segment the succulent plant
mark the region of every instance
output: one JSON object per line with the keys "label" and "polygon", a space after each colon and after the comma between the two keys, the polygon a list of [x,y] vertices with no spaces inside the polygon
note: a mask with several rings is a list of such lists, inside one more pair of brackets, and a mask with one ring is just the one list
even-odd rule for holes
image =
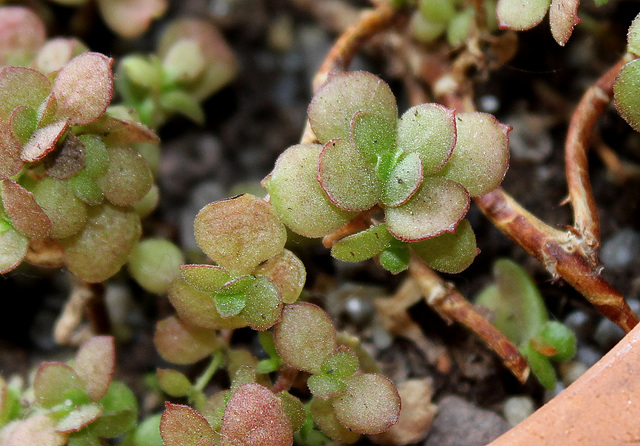
{"label": "succulent plant", "polygon": [[388,85],[375,75],[364,72],[332,73],[314,97],[308,110],[309,122],[320,144],[302,144],[290,147],[279,158],[274,169],[262,182],[278,215],[292,231],[307,237],[326,236],[347,223],[360,212],[382,210],[384,221],[356,234],[346,237],[335,244],[331,252],[336,258],[347,261],[360,261],[380,254],[381,265],[395,273],[406,269],[409,259],[409,246],[433,267],[442,271],[457,272],[467,268],[477,253],[473,231],[468,223],[461,223],[469,208],[470,198],[488,193],[500,184],[508,166],[508,127],[485,113],[456,113],[438,104],[423,104],[410,108],[398,119],[396,101]]}
{"label": "succulent plant", "polygon": [[631,24],[628,33],[627,51],[635,58],[622,67],[614,84],[614,92],[615,106],[619,113],[636,131],[640,131],[640,61],[636,58],[640,56],[640,14],[638,14]]}

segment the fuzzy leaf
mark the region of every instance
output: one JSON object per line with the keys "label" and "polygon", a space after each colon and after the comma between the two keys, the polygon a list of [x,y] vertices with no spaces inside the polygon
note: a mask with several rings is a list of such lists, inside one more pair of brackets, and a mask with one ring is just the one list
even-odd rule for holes
{"label": "fuzzy leaf", "polygon": [[334,408],[331,402],[323,399],[313,397],[309,406],[313,419],[320,429],[324,433],[333,439],[341,443],[346,444],[354,443],[360,438],[360,434],[351,430],[346,427],[337,419]]}
{"label": "fuzzy leaf", "polygon": [[171,316],[159,321],[156,325],[156,329],[154,337],[154,343],[159,354],[167,361],[177,364],[189,364],[194,363],[206,357],[216,350],[221,345],[214,330],[191,326],[174,316]]}
{"label": "fuzzy leaf", "polygon": [[113,147],[108,149],[109,164],[106,172],[95,180],[101,188],[105,197],[114,204],[120,206],[126,206],[131,205],[141,200],[149,191],[153,182],[152,174],[146,161],[136,150],[126,147]]}
{"label": "fuzzy leaf", "polygon": [[68,434],[56,432],[55,427],[55,422],[51,417],[46,414],[36,414],[24,420],[14,429],[9,433],[4,446],[46,445],[49,446],[66,446],[68,439]]}
{"label": "fuzzy leaf", "polygon": [[104,410],[103,415],[91,425],[91,431],[100,437],[107,438],[113,438],[132,430],[136,425],[138,414],[138,406],[136,397],[129,387],[120,381],[113,381],[109,387],[107,392],[99,402],[102,406]]}
{"label": "fuzzy leaf", "polygon": [[370,73],[362,71],[354,72],[331,72],[324,85],[316,92],[308,109],[309,121],[314,132],[321,143],[325,143],[335,138],[349,140],[350,135],[351,121],[357,111],[374,113],[387,122],[389,126],[395,129],[397,118],[397,107],[395,97],[386,83],[378,77]]}
{"label": "fuzzy leaf", "polygon": [[368,259],[380,253],[389,243],[394,238],[388,231],[385,224],[380,224],[346,237],[340,240],[333,245],[331,249],[331,255],[340,260],[353,262],[357,262]]}
{"label": "fuzzy leaf", "polygon": [[399,395],[396,388],[390,380],[381,374],[358,374],[346,379],[347,391],[333,400],[333,405],[337,419],[348,428],[356,432],[364,434],[378,434],[383,432],[398,421],[401,403]]}
{"label": "fuzzy leaf", "polygon": [[540,23],[545,16],[551,2],[551,0],[499,0],[497,6],[497,13],[500,29],[526,30],[531,28]]}
{"label": "fuzzy leaf", "polygon": [[78,377],[84,381],[87,394],[92,401],[96,401],[102,398],[106,394],[112,379],[115,368],[115,347],[114,338],[110,336],[96,336],[91,338],[82,344],[76,355],[75,362],[73,367]]}
{"label": "fuzzy leaf", "polygon": [[380,253],[379,260],[381,266],[393,274],[398,274],[408,269],[411,255],[409,248],[403,244],[392,243],[392,244]]}
{"label": "fuzzy leaf", "polygon": [[618,75],[614,84],[614,92],[615,106],[618,112],[631,127],[638,132],[640,132],[640,59],[635,59],[623,66]]}
{"label": "fuzzy leaf", "polygon": [[33,239],[40,238],[46,238],[51,234],[52,224],[50,220],[34,198],[33,194],[14,181],[6,179],[2,181],[2,201],[5,211],[10,218],[14,228],[29,238]]}
{"label": "fuzzy leaf", "polygon": [[185,91],[177,90],[173,90],[160,95],[159,102],[163,109],[167,111],[180,114],[190,119],[196,123],[202,125],[205,123],[205,116],[204,111],[198,101]]}
{"label": "fuzzy leaf", "polygon": [[188,39],[184,38],[177,41],[170,47],[164,57],[162,62],[165,74],[169,80],[179,82],[189,82],[194,80],[201,74],[205,67],[205,61],[198,42],[194,39]]}
{"label": "fuzzy leaf", "polygon": [[176,397],[180,397],[187,396],[192,387],[191,383],[187,377],[183,373],[170,369],[157,369],[157,375],[158,383],[164,392],[165,391],[169,396]]}
{"label": "fuzzy leaf", "polygon": [[63,363],[57,362],[45,362],[40,365],[34,379],[33,388],[36,403],[42,408],[49,409],[59,404],[63,404],[69,396],[69,392],[77,390],[84,390],[84,384],[71,367]]}
{"label": "fuzzy leaf", "polygon": [[276,285],[282,297],[282,301],[287,305],[296,301],[300,295],[304,286],[306,279],[306,270],[302,261],[289,250],[284,249],[281,253],[269,259],[257,267],[253,274],[267,277],[272,283]]}
{"label": "fuzzy leaf", "polygon": [[168,240],[157,238],[148,238],[135,245],[129,258],[128,269],[132,277],[144,288],[148,291],[158,294],[162,294],[166,292],[171,282],[180,276],[180,265],[184,260],[184,256],[181,250],[174,244]]}
{"label": "fuzzy leaf", "polygon": [[166,446],[196,446],[202,440],[206,440],[213,443],[215,438],[215,433],[204,417],[195,410],[188,406],[173,404],[166,401],[160,424],[160,430],[163,441]]}
{"label": "fuzzy leaf", "polygon": [[201,249],[213,260],[230,272],[237,274],[250,273],[257,265],[281,252],[286,242],[286,229],[280,221],[271,205],[260,198],[248,194],[244,194],[236,197],[212,203],[200,210],[194,222],[194,231],[196,240]]}
{"label": "fuzzy leaf", "polygon": [[226,407],[221,429],[221,446],[268,446],[275,445],[284,446],[293,445],[293,431],[289,418],[284,410],[282,400],[267,388],[258,384],[250,383],[241,386],[235,391]]}
{"label": "fuzzy leaf", "polygon": [[76,408],[58,422],[55,427],[56,431],[62,433],[69,433],[81,430],[82,429],[99,418],[102,414],[103,410],[99,404],[93,403],[82,405]]}
{"label": "fuzzy leaf", "polygon": [[180,318],[193,325],[210,329],[233,329],[247,326],[247,321],[239,317],[222,318],[218,312],[215,302],[210,292],[205,292],[190,285],[184,280],[177,279],[171,284],[168,291],[169,300],[176,310]]}
{"label": "fuzzy leaf", "polygon": [[80,231],[85,225],[87,218],[87,209],[84,203],[78,198],[73,193],[67,182],[50,178],[43,178],[40,182],[35,185],[33,192],[34,199],[43,210],[48,217],[52,224],[51,235],[54,238],[66,238]]}
{"label": "fuzzy leaf", "polygon": [[[26,255],[29,244],[29,240],[23,235],[11,227],[3,229],[0,229],[0,274],[6,273],[17,267],[22,261]],[[0,227],[3,223],[0,219]]]}
{"label": "fuzzy leaf", "polygon": [[105,144],[111,146],[128,146],[138,143],[152,143],[160,141],[153,131],[139,122],[131,116],[114,116],[119,109],[116,107],[110,107],[98,120],[82,128],[85,132],[93,134],[100,135]]}
{"label": "fuzzy leaf", "polygon": [[283,303],[280,293],[276,285],[264,276],[258,276],[250,285],[246,290],[246,304],[240,315],[249,325],[253,330],[265,330],[271,327],[280,319]]}
{"label": "fuzzy leaf", "polygon": [[34,63],[35,67],[40,71],[46,74],[50,74],[59,70],[74,57],[88,51],[88,49],[84,43],[74,38],[59,38],[61,37],[48,40],[39,50],[35,58]]}
{"label": "fuzzy leaf", "polygon": [[552,0],[550,11],[550,19],[551,31],[554,38],[559,45],[564,46],[569,39],[575,26],[581,21],[577,15],[577,10],[580,0]]}
{"label": "fuzzy leaf", "polygon": [[19,106],[14,109],[10,116],[9,123],[10,130],[14,139],[22,144],[26,143],[26,142],[37,127],[37,114],[34,109],[23,106]]}
{"label": "fuzzy leaf", "polygon": [[104,195],[101,188],[100,188],[94,179],[87,175],[86,171],[82,170],[68,179],[68,183],[76,196],[85,203],[91,206],[95,206],[104,202]]}
{"label": "fuzzy leaf", "polygon": [[27,65],[36,52],[39,47],[43,45],[46,39],[46,30],[44,25],[40,18],[28,8],[15,6],[4,6],[0,15],[0,65]]}
{"label": "fuzzy leaf", "polygon": [[208,292],[212,292],[221,288],[228,282],[232,280],[232,276],[227,271],[220,267],[211,265],[201,265],[190,264],[186,265],[181,265],[180,269],[183,279],[190,285],[202,291]]}
{"label": "fuzzy leaf", "polygon": [[199,76],[191,82],[182,86],[187,91],[196,99],[201,101],[231,81],[239,68],[234,54],[225,41],[223,36],[209,20],[190,18],[183,18],[173,21],[163,34],[158,45],[158,55],[164,60],[175,44],[184,39],[192,40],[197,42],[206,65]]}
{"label": "fuzzy leaf", "polygon": [[380,195],[380,189],[374,169],[365,159],[361,152],[352,145],[348,140],[338,139],[332,139],[324,146],[319,158],[318,167],[318,181],[329,198],[334,204],[343,209],[353,211],[360,211],[368,209],[376,204]]}
{"label": "fuzzy leaf", "polygon": [[[7,120],[14,109],[21,106],[37,110],[41,104],[47,97],[51,89],[51,85],[46,76],[34,69],[23,67],[5,66],[0,71],[0,119]],[[6,8],[1,9],[4,12]]]}
{"label": "fuzzy leaf", "polygon": [[520,345],[526,342],[537,334],[548,320],[547,311],[541,296],[534,282],[522,268],[510,260],[504,259],[496,261],[493,268],[496,284],[488,287],[482,291],[476,300],[476,304],[487,307],[495,313],[494,325],[513,343]]}
{"label": "fuzzy leaf", "polygon": [[20,158],[21,146],[20,142],[16,140],[10,128],[1,124],[0,125],[0,179],[5,179],[10,177],[19,172],[24,163]]}
{"label": "fuzzy leaf", "polygon": [[453,111],[437,104],[422,104],[413,107],[406,111],[400,119],[398,126],[398,150],[418,153],[422,161],[423,169],[426,175],[436,172],[447,162],[454,148],[456,140],[456,126]]}
{"label": "fuzzy leaf", "polygon": [[342,379],[352,376],[359,369],[359,362],[356,354],[349,348],[345,346],[341,346],[327,357],[322,364],[321,369],[321,373],[326,376],[335,378]]}
{"label": "fuzzy leaf", "polygon": [[400,240],[409,242],[418,241],[437,236],[445,232],[453,232],[459,222],[467,212],[470,203],[468,191],[458,183],[444,178],[426,177],[420,188],[408,202],[398,207],[385,209],[387,228],[390,233]]}
{"label": "fuzzy leaf", "polygon": [[284,410],[290,420],[292,427],[292,431],[295,432],[301,428],[306,419],[306,413],[304,405],[298,398],[286,391],[282,391],[276,395],[282,400]]}
{"label": "fuzzy leaf", "polygon": [[347,388],[347,387],[343,380],[323,375],[311,375],[307,381],[307,385],[313,396],[324,399],[328,399],[336,396],[344,392]]}
{"label": "fuzzy leaf", "polygon": [[631,52],[640,57],[640,12],[635,18],[629,28],[627,38],[628,42],[627,47],[627,51]]}
{"label": "fuzzy leaf", "polygon": [[61,119],[36,130],[30,137],[24,145],[21,154],[21,159],[26,162],[33,162],[41,159],[55,148],[58,141],[65,133],[69,126],[69,121],[65,119]]}
{"label": "fuzzy leaf", "polygon": [[548,357],[537,351],[528,343],[523,350],[523,354],[526,358],[531,368],[531,371],[545,388],[549,390],[554,389],[557,381],[557,377],[554,369]]}
{"label": "fuzzy leaf", "polygon": [[464,219],[458,225],[454,233],[445,233],[439,236],[419,242],[410,245],[419,257],[423,260],[432,268],[438,271],[452,274],[456,274],[465,270],[473,261],[479,251],[476,245],[476,240],[474,232],[468,220]]}
{"label": "fuzzy leaf", "polygon": [[246,304],[248,290],[252,284],[256,279],[252,276],[242,276],[226,284],[221,288],[213,292],[213,296],[216,304],[216,308],[221,317],[226,318],[238,315],[242,311]]}
{"label": "fuzzy leaf", "polygon": [[308,303],[295,303],[285,307],[280,321],[275,330],[275,344],[280,357],[291,366],[300,370],[315,374],[320,373],[322,364],[325,359],[336,347],[336,335],[335,328],[328,315],[318,306]]}
{"label": "fuzzy leaf", "polygon": [[52,91],[57,103],[56,116],[70,119],[72,125],[79,125],[88,124],[97,120],[106,110],[111,100],[113,87],[113,80],[111,68],[112,59],[100,53],[87,52],[75,57],[60,70],[54,82]]}
{"label": "fuzzy leaf", "polygon": [[74,135],[69,133],[61,144],[57,145],[56,149],[51,152],[48,156],[44,158],[44,164],[46,172],[50,177],[58,179],[65,179],[71,177],[86,166],[85,161],[85,145]]}
{"label": "fuzzy leaf", "polygon": [[424,178],[422,161],[419,153],[410,153],[401,159],[391,170],[388,177],[385,182],[382,191],[382,201],[387,206],[396,207],[405,203],[413,196],[420,186]]}
{"label": "fuzzy leaf", "polygon": [[131,38],[141,35],[149,26],[152,20],[159,18],[164,14],[168,6],[168,0],[97,0],[103,17],[108,26],[122,37]]}
{"label": "fuzzy leaf", "polygon": [[386,119],[379,115],[373,112],[369,112],[357,111],[352,119],[350,126],[350,140],[353,146],[357,148],[362,154],[367,162],[372,165],[376,164],[379,157],[389,153],[393,153],[396,148],[396,129],[397,121]]}
{"label": "fuzzy leaf", "polygon": [[75,275],[89,282],[94,283],[103,281],[117,273],[128,258],[130,252],[141,235],[141,226],[139,217],[133,210],[117,207],[107,204],[88,209],[87,224],[80,233],[62,241],[64,256],[68,269]]}
{"label": "fuzzy leaf", "polygon": [[449,160],[438,174],[455,181],[466,187],[472,197],[483,195],[495,189],[501,183],[509,164],[509,146],[508,133],[512,127],[500,123],[492,115],[476,112],[462,113],[456,115],[458,135],[455,148]]}
{"label": "fuzzy leaf", "polygon": [[549,355],[551,360],[560,361],[566,361],[571,359],[576,355],[577,342],[575,333],[567,326],[557,321],[549,320],[544,325],[538,334],[534,339],[538,339],[552,347],[553,351],[553,355]]}
{"label": "fuzzy leaf", "polygon": [[298,144],[290,147],[280,155],[272,172],[263,180],[262,184],[268,191],[270,195],[270,200],[280,220],[293,231],[303,236],[312,238],[324,236],[333,232],[348,222],[357,213],[350,211],[346,211],[336,206],[330,201],[317,180],[318,166],[318,159],[322,150],[322,146],[315,144]]}

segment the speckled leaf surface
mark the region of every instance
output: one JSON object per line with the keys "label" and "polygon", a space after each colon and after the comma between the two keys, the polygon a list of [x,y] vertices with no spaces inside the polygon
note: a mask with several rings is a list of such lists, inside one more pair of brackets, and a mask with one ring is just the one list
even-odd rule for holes
{"label": "speckled leaf surface", "polygon": [[615,106],[618,112],[633,129],[640,132],[640,59],[636,59],[623,66],[619,73],[614,85],[614,92]]}
{"label": "speckled leaf surface", "polygon": [[380,253],[389,243],[394,238],[388,231],[385,224],[380,224],[346,237],[340,240],[334,244],[331,250],[332,256],[340,260],[354,262],[362,261],[370,258]]}
{"label": "speckled leaf surface", "polygon": [[47,97],[51,89],[51,84],[45,75],[31,68],[23,67],[5,66],[0,71],[0,120],[8,120],[11,113],[16,107],[22,106],[37,110],[40,105]]}
{"label": "speckled leaf surface", "polygon": [[628,51],[637,55],[640,56],[640,12],[635,18],[632,23],[628,31],[628,35],[627,40],[628,41],[627,48]]}
{"label": "speckled leaf surface", "polygon": [[49,218],[35,200],[33,194],[17,183],[9,179],[6,179],[1,181],[2,189],[2,201],[5,211],[9,216],[15,229],[16,229],[26,236],[33,239],[38,238],[46,238],[51,234],[52,224]]}
{"label": "speckled leaf surface", "polygon": [[468,220],[464,219],[458,225],[454,233],[445,233],[433,238],[414,243],[410,245],[419,257],[423,260],[432,268],[438,271],[452,274],[456,274],[463,271],[471,264],[479,252],[476,244],[476,240],[474,232]]}
{"label": "speckled leaf surface", "polygon": [[577,10],[580,0],[552,0],[550,8],[550,19],[551,31],[554,38],[559,45],[564,46],[569,39],[575,26],[580,23],[580,19],[577,15]]}
{"label": "speckled leaf surface", "polygon": [[394,152],[396,148],[396,130],[397,120],[386,119],[373,112],[369,112],[357,111],[352,119],[350,126],[350,139],[352,143],[362,154],[369,164],[374,165],[377,163],[378,157]]}
{"label": "speckled leaf surface", "polygon": [[551,0],[499,0],[497,6],[497,13],[500,29],[528,30],[542,21],[549,7]]}
{"label": "speckled leaf surface", "polygon": [[175,404],[166,401],[160,424],[160,430],[164,444],[167,446],[196,446],[200,441],[205,440],[214,443],[216,435],[206,419],[195,410],[188,406]]}
{"label": "speckled leaf surface", "polygon": [[422,160],[420,155],[414,152],[409,154],[401,159],[391,170],[383,185],[382,192],[382,202],[387,206],[395,207],[406,203],[414,194],[420,186],[424,178]]}

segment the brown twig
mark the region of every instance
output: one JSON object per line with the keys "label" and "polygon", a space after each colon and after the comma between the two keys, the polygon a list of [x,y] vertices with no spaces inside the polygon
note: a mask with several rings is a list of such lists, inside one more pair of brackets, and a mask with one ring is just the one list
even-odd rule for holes
{"label": "brown twig", "polygon": [[520,353],[515,345],[508,340],[504,335],[476,310],[472,304],[456,291],[454,287],[444,281],[418,258],[414,256],[411,260],[409,268],[410,273],[425,297],[426,303],[446,320],[453,320],[462,324],[484,341],[488,347],[499,355],[508,369],[523,383],[527,380],[530,370],[526,360]]}

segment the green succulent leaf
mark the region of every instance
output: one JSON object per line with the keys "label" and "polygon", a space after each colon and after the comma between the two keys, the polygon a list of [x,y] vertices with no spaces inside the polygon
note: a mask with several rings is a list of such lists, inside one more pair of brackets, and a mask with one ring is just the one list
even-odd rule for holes
{"label": "green succulent leaf", "polygon": [[387,228],[392,235],[400,240],[408,242],[419,241],[439,235],[445,232],[453,232],[461,219],[466,215],[470,203],[469,194],[463,186],[456,182],[446,178],[432,177],[425,177],[417,192],[402,206],[386,208],[385,213]]}
{"label": "green succulent leaf", "polygon": [[382,190],[382,201],[386,206],[395,207],[399,206],[405,203],[413,196],[420,186],[424,178],[422,159],[418,153],[409,153],[400,160],[391,170],[384,183]]}
{"label": "green succulent leaf", "polygon": [[220,342],[214,330],[189,325],[175,316],[171,316],[157,322],[154,338],[154,343],[159,353],[165,360],[177,364],[189,364],[194,363],[206,357],[215,351],[220,346]]}
{"label": "green succulent leaf", "polygon": [[157,414],[150,416],[141,421],[136,430],[133,437],[133,446],[165,446],[160,435],[160,423],[162,414]]}
{"label": "green succulent leaf", "polygon": [[184,256],[181,250],[174,244],[168,240],[157,238],[148,238],[136,244],[131,253],[128,262],[128,270],[132,277],[146,290],[158,294],[162,294],[166,292],[171,282],[180,276],[180,265],[184,260]]}
{"label": "green succulent leaf", "polygon": [[70,366],[59,362],[44,362],[39,367],[34,379],[33,388],[36,403],[41,407],[46,409],[50,409],[56,406],[64,404],[67,399],[73,392],[84,391],[84,383]]}
{"label": "green succulent leaf", "polygon": [[640,12],[635,18],[632,23],[628,30],[627,47],[627,51],[631,52],[640,57]]}
{"label": "green succulent leaf", "polygon": [[269,259],[260,265],[255,269],[254,274],[267,277],[270,281],[276,285],[282,297],[282,301],[286,304],[292,303],[296,301],[300,295],[304,286],[306,279],[306,270],[301,260],[289,250],[284,249],[281,253]]}
{"label": "green succulent leaf", "polygon": [[458,225],[454,233],[445,233],[433,238],[414,243],[410,245],[414,252],[432,268],[438,271],[452,274],[456,274],[465,270],[473,261],[479,251],[476,244],[476,240],[474,232],[468,220],[464,219]]}
{"label": "green succulent leaf", "polygon": [[103,415],[94,423],[91,426],[92,431],[98,436],[104,438],[113,438],[131,430],[136,426],[138,411],[138,406],[136,398],[134,394],[129,387],[120,381],[113,381],[106,393],[99,402],[102,406],[104,410]]}
{"label": "green succulent leaf", "polygon": [[196,216],[194,227],[196,240],[201,249],[212,259],[232,274],[244,274],[251,273],[258,264],[280,253],[284,248],[286,240],[286,230],[284,226],[279,220],[275,210],[270,204],[259,198],[248,194],[244,194],[236,197],[208,204]]}
{"label": "green succulent leaf", "polygon": [[250,327],[256,330],[265,330],[273,326],[280,319],[283,303],[278,287],[265,276],[257,276],[246,290],[246,304],[239,315],[246,320]]}
{"label": "green succulent leaf", "polygon": [[82,230],[87,220],[87,209],[85,205],[74,193],[68,182],[51,178],[44,178],[36,184],[32,192],[36,203],[40,206],[51,222],[51,237],[60,239],[68,237]]}
{"label": "green succulent leaf", "polygon": [[249,289],[256,279],[254,276],[242,276],[228,283],[218,290],[213,291],[213,297],[215,301],[217,310],[221,317],[225,318],[238,315],[245,307],[247,300],[247,295]]}
{"label": "green succulent leaf", "polygon": [[325,400],[314,396],[309,403],[309,409],[314,421],[322,432],[338,442],[345,444],[350,444],[354,443],[360,438],[360,434],[347,428],[337,417],[331,401]]}
{"label": "green succulent leaf", "polygon": [[410,261],[410,250],[404,243],[393,243],[380,253],[379,262],[382,267],[393,274],[397,274],[408,269]]}
{"label": "green succulent leaf", "polygon": [[475,18],[475,11],[472,7],[468,7],[457,13],[449,23],[446,30],[447,40],[450,45],[454,47],[462,45],[469,36],[474,26]]}
{"label": "green succulent leaf", "polygon": [[419,0],[418,5],[421,14],[430,21],[437,22],[446,23],[452,19],[455,13],[454,1],[444,0]]}
{"label": "green succulent leaf", "polygon": [[[0,120],[7,122],[12,112],[19,107],[24,107],[37,111],[41,104],[47,97],[51,90],[51,84],[45,75],[31,68],[11,66],[4,66],[0,71]],[[0,34],[0,42],[3,38]],[[5,7],[2,12],[6,12]]]}
{"label": "green succulent leaf", "polygon": [[335,328],[328,315],[318,306],[308,303],[297,303],[286,306],[283,311],[281,319],[275,329],[275,344],[280,357],[288,364],[294,368],[314,374],[320,374],[322,364],[327,356],[336,349],[336,335]]}
{"label": "green succulent leaf", "polygon": [[80,135],[78,138],[85,148],[85,164],[84,173],[91,178],[95,178],[103,174],[109,166],[109,153],[102,139],[94,135]]}
{"label": "green succulent leaf", "polygon": [[318,167],[318,180],[322,188],[332,202],[340,208],[351,211],[361,211],[373,207],[378,201],[381,192],[378,180],[373,166],[368,163],[360,151],[353,146],[348,140],[338,139],[332,139],[325,144],[319,158]]}
{"label": "green succulent leaf", "polygon": [[31,135],[37,128],[37,115],[35,109],[23,106],[18,106],[11,112],[9,123],[12,134],[20,144],[25,144]]}
{"label": "green succulent leaf", "polygon": [[9,224],[4,223],[0,218],[0,273],[3,274],[16,268],[22,261],[26,255],[29,241],[26,237],[17,231]]}
{"label": "green succulent leaf", "polygon": [[93,206],[101,204],[104,200],[104,195],[102,190],[95,180],[88,175],[84,170],[82,170],[68,179],[68,184],[77,198],[88,205]]}
{"label": "green succulent leaf", "polygon": [[492,115],[476,112],[460,113],[456,115],[457,139],[452,155],[438,175],[451,179],[463,185],[472,197],[483,195],[495,189],[502,181],[507,170],[509,162],[509,148],[508,133],[512,128],[500,123]]}
{"label": "green succulent leaf", "polygon": [[395,152],[396,146],[396,128],[397,122],[394,120],[386,119],[378,114],[371,112],[357,111],[352,118],[350,125],[350,140],[353,146],[359,150],[366,161],[371,165],[376,165],[379,157],[389,153]]}
{"label": "green succulent leaf", "polygon": [[420,155],[425,176],[431,174],[439,170],[447,161],[451,155],[456,142],[456,125],[453,111],[437,104],[421,104],[411,108],[404,113],[400,119],[398,126],[398,149],[402,151],[416,153]]}
{"label": "green succulent leaf", "polygon": [[185,38],[177,41],[169,48],[164,57],[162,62],[165,74],[168,80],[175,82],[190,82],[196,79],[206,67],[206,63],[198,42],[194,39]]}
{"label": "green succulent leaf", "polygon": [[142,155],[132,148],[124,147],[113,147],[108,149],[109,164],[105,173],[95,180],[102,190],[106,198],[112,203],[118,206],[129,206],[141,200],[149,191],[153,182],[153,176],[146,161]]}
{"label": "green succulent leaf", "polygon": [[322,145],[312,144],[298,144],[290,147],[280,155],[272,172],[263,180],[262,184],[270,194],[270,201],[281,221],[294,232],[303,236],[311,238],[322,237],[331,233],[343,226],[357,213],[341,209],[330,201],[317,180],[318,168],[318,160],[322,149]]}
{"label": "green succulent leaf", "polygon": [[192,386],[188,378],[182,373],[178,371],[170,369],[158,369],[156,375],[157,375],[158,383],[164,392],[173,397],[180,397],[187,396],[191,390]]}
{"label": "green succulent leaf", "polygon": [[640,132],[640,59],[635,59],[622,67],[614,84],[614,92],[615,106],[618,112],[633,129]]}
{"label": "green succulent leaf", "polygon": [[233,278],[225,269],[217,266],[203,264],[203,265],[188,264],[186,265],[181,265],[180,268],[182,278],[190,285],[201,291],[208,292],[212,292],[221,288]]}
{"label": "green succulent leaf", "polygon": [[517,0],[499,0],[497,6],[497,14],[500,28],[505,29],[526,30],[531,28],[541,22],[550,6],[551,0],[532,0],[524,2]]}
{"label": "green succulent leaf", "polygon": [[332,72],[325,83],[316,93],[313,98],[308,110],[309,121],[314,132],[320,142],[324,144],[332,139],[343,139],[349,141],[350,135],[351,121],[355,114],[360,111],[375,114],[388,123],[385,127],[390,126],[395,128],[397,119],[397,107],[395,97],[386,83],[378,77],[370,73],[362,71],[354,72]]}
{"label": "green succulent leaf", "polygon": [[307,381],[307,385],[313,396],[324,399],[332,398],[346,391],[347,386],[342,379],[324,375],[311,375]]}
{"label": "green succulent leaf", "polygon": [[282,400],[283,408],[291,423],[293,432],[298,431],[306,421],[306,411],[303,403],[296,397],[292,395],[287,391],[282,391],[276,395]]}
{"label": "green succulent leaf", "polygon": [[205,116],[204,111],[198,101],[185,91],[179,90],[172,90],[162,94],[159,98],[159,102],[163,109],[172,112],[180,114],[190,119],[196,123],[202,125],[205,123]]}
{"label": "green succulent leaf", "polygon": [[370,258],[378,254],[385,249],[393,237],[388,231],[385,224],[380,224],[346,237],[340,240],[333,245],[331,249],[331,255],[340,260],[352,262],[359,262]]}
{"label": "green succulent leaf", "polygon": [[542,328],[542,329],[534,339],[538,339],[542,343],[549,345],[553,351],[553,355],[548,355],[552,360],[561,361],[566,361],[571,359],[575,356],[577,347],[577,342],[575,333],[565,325],[557,321],[547,321]]}
{"label": "green succulent leaf", "polygon": [[120,72],[124,72],[128,80],[139,86],[156,91],[160,90],[163,82],[162,75],[162,67],[159,61],[140,55],[132,55],[123,58],[120,63]]}
{"label": "green succulent leaf", "polygon": [[341,346],[328,356],[323,362],[321,366],[321,373],[326,376],[338,379],[343,379],[352,376],[359,369],[359,362],[356,354],[349,348],[345,346]]}
{"label": "green succulent leaf", "polygon": [[529,342],[524,348],[522,352],[526,358],[534,375],[545,388],[550,390],[554,389],[557,381],[557,377],[554,369],[548,357],[536,350]]}

